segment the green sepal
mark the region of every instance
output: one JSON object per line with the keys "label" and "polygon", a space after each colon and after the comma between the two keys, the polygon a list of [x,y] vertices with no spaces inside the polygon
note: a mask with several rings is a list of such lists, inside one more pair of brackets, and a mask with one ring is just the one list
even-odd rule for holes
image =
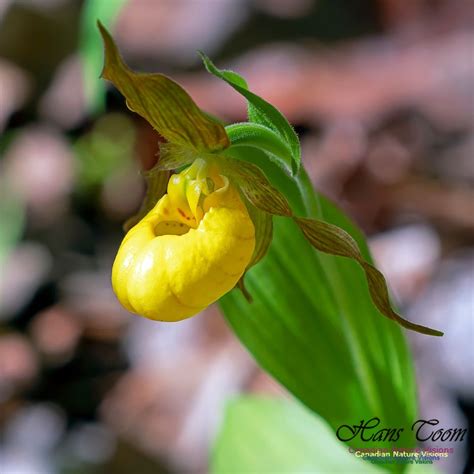
{"label": "green sepal", "polygon": [[240,289],[249,303],[253,301],[250,293],[245,286],[244,280],[246,272],[264,258],[267,253],[272,241],[273,233],[273,218],[272,214],[262,211],[256,207],[246,199],[244,199],[247,209],[255,229],[255,246],[253,254],[244,274],[240,279],[236,286]]}
{"label": "green sepal", "polygon": [[299,474],[334,473],[367,474],[382,474],[387,472],[349,452],[346,446],[336,438],[333,431],[321,418],[287,397],[277,397],[246,395],[231,400],[226,407],[224,418],[220,431],[217,435],[211,456],[209,474],[254,474],[258,473]]}
{"label": "green sepal", "polygon": [[272,130],[280,136],[282,140],[286,143],[291,153],[292,160],[291,167],[293,174],[297,174],[301,165],[301,150],[298,137],[286,118],[277,108],[249,90],[246,82],[244,78],[238,74],[232,71],[218,69],[204,53],[200,52],[199,53],[208,72],[225,81],[238,92],[248,100],[248,115],[249,121],[262,125]]}
{"label": "green sepal", "polygon": [[251,219],[255,228],[255,239],[256,243],[253,255],[247,267],[247,270],[259,262],[266,254],[271,243],[273,234],[273,218],[272,214],[262,211],[249,202],[247,202],[247,208]]}
{"label": "green sepal", "polygon": [[199,157],[195,151],[183,146],[170,143],[159,143],[159,159],[154,167],[144,173],[145,176],[150,176],[158,172],[176,170],[189,165]]}
{"label": "green sepal", "polygon": [[202,111],[198,107],[183,88],[165,75],[161,74],[138,73],[131,70],[124,62],[112,37],[99,21],[98,26],[104,42],[105,54],[104,66],[101,77],[111,81],[126,98],[127,106],[147,120],[168,142],[190,148],[200,152],[214,152],[223,150],[229,146],[229,141],[223,125]]}
{"label": "green sepal", "polygon": [[219,162],[225,172],[237,185],[242,193],[249,202],[258,209],[272,215],[292,216],[292,211],[284,195],[279,191],[273,187],[259,167],[251,163],[220,156]]}
{"label": "green sepal", "polygon": [[355,241],[346,231],[334,225],[314,219],[294,217],[294,220],[302,231],[306,238],[317,250],[334,255],[350,258],[358,262],[364,270],[366,277],[372,301],[380,312],[385,316],[395,321],[403,327],[423,334],[435,336],[442,336],[443,332],[413,323],[403,318],[394,311],[391,306],[387,285],[384,277],[381,272],[363,258]]}

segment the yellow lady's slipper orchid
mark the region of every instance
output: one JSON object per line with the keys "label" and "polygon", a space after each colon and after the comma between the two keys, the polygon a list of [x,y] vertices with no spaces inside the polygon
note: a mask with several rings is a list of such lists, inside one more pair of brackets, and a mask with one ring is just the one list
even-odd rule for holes
{"label": "yellow lady's slipper orchid", "polygon": [[[321,214],[323,199],[315,196],[310,182],[304,171],[298,175],[301,158],[298,137],[284,116],[270,104],[247,89],[245,80],[234,72],[218,70],[205,55],[201,55],[207,70],[225,81],[248,100],[250,122],[234,124],[224,128],[223,124],[201,110],[181,86],[162,74],[137,73],[128,67],[108,31],[99,23],[105,50],[104,68],[101,76],[112,82],[126,98],[128,107],[149,122],[167,142],[157,169],[164,171],[179,168],[197,156],[211,158],[225,171],[226,176],[221,175],[218,169],[199,159],[186,171],[172,177],[168,183],[167,192],[144,218],[128,232],[120,248],[113,267],[112,283],[119,300],[128,309],[149,318],[167,321],[177,321],[193,315],[226,293],[236,285],[246,270],[263,258],[269,247],[272,237],[272,217],[276,215],[293,219],[309,243],[318,251],[355,260],[363,269],[373,303],[383,315],[404,327],[426,334],[441,336],[442,332],[407,321],[392,309],[385,277],[368,261],[351,234],[336,224],[348,220],[335,218],[328,222],[313,217]],[[291,194],[290,188],[296,189],[297,199],[310,217],[295,215],[285,195],[269,181],[264,171],[266,158],[276,162],[293,175],[283,187]],[[139,213],[145,212],[156,199],[155,189],[161,196],[164,174],[158,174],[151,178],[147,196]],[[239,157],[239,147],[258,149],[257,158]],[[252,214],[251,220],[238,192],[241,192]],[[245,296],[251,300],[243,284],[238,284]],[[238,187],[239,191],[229,182],[229,176]]]}
{"label": "yellow lady's slipper orchid", "polygon": [[126,234],[114,262],[112,273],[112,283],[115,293],[124,307],[133,312],[154,320],[177,321],[194,315],[232,289],[242,276],[252,256],[255,245],[255,229],[238,191],[216,167],[198,158],[188,169],[171,177],[165,194],[148,214]]}

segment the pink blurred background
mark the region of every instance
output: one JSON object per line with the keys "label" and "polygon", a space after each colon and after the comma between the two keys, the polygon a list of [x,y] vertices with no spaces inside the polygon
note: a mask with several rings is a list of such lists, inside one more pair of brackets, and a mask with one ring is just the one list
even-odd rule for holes
{"label": "pink blurred background", "polygon": [[[117,91],[108,88],[103,109],[83,85],[97,82],[100,71],[84,72],[84,41],[98,42],[98,36],[84,39],[85,10],[93,3],[70,0],[3,0],[0,4],[0,376],[1,429],[0,464],[2,473],[206,473],[209,450],[228,398],[244,391],[286,396],[285,391],[260,370],[229,329],[215,306],[190,320],[174,324],[155,323],[126,313],[117,303],[110,286],[110,266],[123,234],[120,224],[138,208],[144,189],[138,170],[153,165],[158,137],[144,121],[129,112]],[[203,71],[195,50],[203,49],[220,66],[237,70],[246,77],[251,88],[278,107],[296,127],[301,139],[304,162],[316,187],[338,202],[367,233],[375,258],[387,276],[398,303],[409,319],[446,330],[443,340],[408,334],[417,365],[422,415],[439,418],[444,426],[474,426],[474,158],[474,3],[463,0],[183,0],[127,0],[111,27],[129,64],[140,70],[165,72],[183,84],[199,106],[229,122],[245,120],[245,102],[227,86]],[[448,473],[472,472],[472,437],[438,468]]]}

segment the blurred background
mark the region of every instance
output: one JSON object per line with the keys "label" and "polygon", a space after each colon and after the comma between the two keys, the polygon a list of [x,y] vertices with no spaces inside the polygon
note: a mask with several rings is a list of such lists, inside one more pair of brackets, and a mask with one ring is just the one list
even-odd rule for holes
{"label": "blurred background", "polygon": [[443,427],[472,427],[469,439],[439,468],[448,473],[471,472],[474,411],[474,93],[474,1],[457,0],[0,0],[0,404],[0,469],[3,474],[82,473],[205,473],[209,451],[228,398],[243,391],[286,396],[283,390],[258,368],[213,306],[198,317],[176,324],[155,323],[129,314],[118,305],[110,286],[110,266],[123,235],[121,225],[138,207],[144,191],[139,169],[152,167],[156,159],[158,137],[144,121],[126,109],[122,96],[98,79],[103,55],[95,23],[97,17],[109,24],[129,64],[138,70],[166,72],[183,85],[201,107],[229,122],[245,120],[245,102],[226,85],[204,72],[195,51],[202,48],[218,65],[242,72],[253,90],[277,106],[295,126],[301,138],[304,162],[316,187],[339,203],[367,233],[375,258],[387,276],[400,307],[411,320],[447,331],[442,340],[408,333],[417,366],[422,416],[439,419]]}

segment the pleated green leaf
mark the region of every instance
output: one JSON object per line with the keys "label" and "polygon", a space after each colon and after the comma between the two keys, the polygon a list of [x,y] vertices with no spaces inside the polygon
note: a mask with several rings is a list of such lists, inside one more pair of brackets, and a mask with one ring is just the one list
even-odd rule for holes
{"label": "pleated green leaf", "polygon": [[254,122],[268,128],[278,134],[287,145],[291,155],[291,162],[287,163],[295,175],[299,171],[301,164],[301,151],[298,138],[294,130],[284,115],[275,107],[257,95],[248,90],[247,84],[244,78],[232,71],[218,69],[206,55],[201,52],[199,53],[208,72],[225,81],[238,92],[248,100],[248,117],[250,122]]}
{"label": "pleated green leaf", "polygon": [[222,428],[215,443],[210,464],[210,473],[216,474],[276,473],[281,474],[345,474],[352,473],[375,474],[384,471],[361,460],[348,452],[347,448],[334,437],[330,429],[321,419],[291,400],[261,398],[246,396],[229,403]]}
{"label": "pleated green leaf", "polygon": [[[417,415],[413,368],[410,354],[400,327],[392,321],[381,316],[371,299],[364,273],[356,261],[316,251],[293,220],[286,217],[274,217],[273,240],[266,256],[246,274],[246,285],[254,303],[249,304],[239,292],[231,292],[220,299],[219,303],[229,324],[260,365],[307,406],[326,420],[334,431],[342,424],[358,424],[360,420],[379,416],[385,426],[409,426]],[[228,154],[242,161],[258,162],[273,186],[286,196],[295,214],[315,216],[341,228],[353,238],[365,260],[371,264],[370,255],[362,234],[343,212],[322,196],[313,193],[311,199],[300,191],[301,186],[270,161],[263,159],[259,150],[250,148],[229,149]],[[403,435],[395,445],[408,448],[414,444],[412,437]],[[301,182],[307,182],[307,175],[301,174]]]}
{"label": "pleated green leaf", "polygon": [[162,74],[135,73],[124,62],[112,38],[106,29],[99,23],[98,25],[104,42],[105,54],[104,68],[102,74],[103,78],[111,81],[125,97],[129,108],[143,117],[169,142],[193,149],[199,152],[213,152],[222,150],[229,146],[229,140],[222,124],[202,111],[198,107],[184,89],[174,81]]}

